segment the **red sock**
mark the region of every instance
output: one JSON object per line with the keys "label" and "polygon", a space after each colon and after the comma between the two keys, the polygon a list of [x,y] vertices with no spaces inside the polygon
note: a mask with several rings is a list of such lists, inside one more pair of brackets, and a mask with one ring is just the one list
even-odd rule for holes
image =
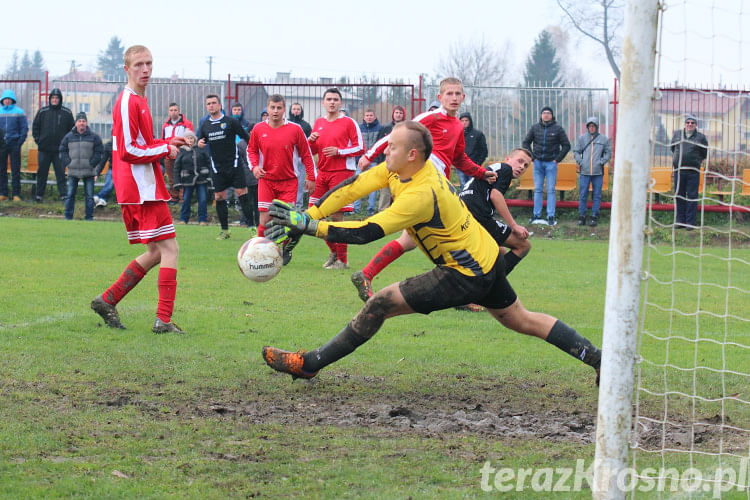
{"label": "red sock", "polygon": [[347,250],[347,244],[345,243],[338,243],[336,251],[338,260],[344,263],[348,263]]}
{"label": "red sock", "polygon": [[401,256],[405,252],[402,246],[397,240],[393,240],[385,245],[367,265],[363,270],[364,275],[371,280],[392,262]]}
{"label": "red sock", "polygon": [[263,237],[265,232],[266,227],[264,225],[260,224],[259,224],[257,228],[257,233],[259,237]]}
{"label": "red sock", "polygon": [[147,272],[138,264],[136,260],[132,260],[128,265],[116,282],[113,283],[102,295],[103,300],[109,304],[114,306],[131,290],[140,282]]}
{"label": "red sock", "polygon": [[176,292],[177,282],[176,278],[177,270],[173,268],[167,268],[161,267],[159,271],[158,282],[159,298],[156,316],[161,320],[166,323],[171,321]]}
{"label": "red sock", "polygon": [[326,241],[327,246],[328,246],[331,253],[336,253],[337,255],[337,249],[338,243],[333,243]]}

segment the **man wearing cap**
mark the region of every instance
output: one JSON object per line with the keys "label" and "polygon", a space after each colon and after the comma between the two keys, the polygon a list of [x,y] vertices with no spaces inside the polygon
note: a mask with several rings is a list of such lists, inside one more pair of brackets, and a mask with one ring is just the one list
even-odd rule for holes
{"label": "man wearing cap", "polygon": [[36,182],[36,191],[35,202],[42,202],[46,189],[50,164],[53,165],[56,179],[58,194],[61,199],[65,198],[67,190],[66,186],[65,167],[60,160],[59,147],[63,137],[75,126],[75,120],[70,109],[62,105],[63,96],[59,88],[53,88],[50,92],[48,99],[48,105],[41,108],[36,114],[32,124],[32,135],[38,147],[38,168]]}
{"label": "man wearing cap", "polygon": [[605,164],[611,159],[611,150],[608,138],[599,133],[599,122],[597,117],[589,117],[586,124],[587,132],[578,137],[574,151],[575,158],[579,175],[579,216],[578,225],[582,226],[586,224],[587,202],[589,189],[591,185],[592,193],[592,210],[589,225],[593,227],[597,225],[602,191]]}
{"label": "man wearing cap", "polygon": [[[552,107],[546,106],[541,109],[541,116],[539,122],[534,124],[523,141],[522,147],[532,151],[534,156],[534,202],[532,224],[548,224],[553,227],[556,223],[555,217],[557,165],[566,155],[569,151],[571,146],[565,131],[555,120]],[[547,181],[547,220],[542,219],[543,197],[543,190],[545,177]]]}
{"label": "man wearing cap", "polygon": [[700,165],[707,158],[708,144],[705,135],[697,131],[697,118],[691,114],[687,114],[685,120],[685,128],[674,132],[671,143],[671,150],[673,154],[674,182],[676,210],[675,227],[693,231],[696,224],[697,203],[700,180]]}
{"label": "man wearing cap", "polygon": [[94,184],[96,176],[96,169],[102,157],[103,149],[101,138],[88,127],[86,114],[80,111],[76,116],[75,127],[65,135],[60,143],[59,150],[60,157],[63,167],[68,169],[67,189],[64,215],[67,220],[71,220],[73,216],[76,193],[79,180],[83,180],[85,195],[85,220],[93,220],[94,210]]}

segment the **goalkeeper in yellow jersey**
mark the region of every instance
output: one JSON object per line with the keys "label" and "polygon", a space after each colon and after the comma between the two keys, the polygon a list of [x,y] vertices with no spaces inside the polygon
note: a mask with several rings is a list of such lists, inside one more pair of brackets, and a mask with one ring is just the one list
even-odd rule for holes
{"label": "goalkeeper in yellow jersey", "polygon": [[[405,228],[420,249],[437,265],[431,271],[387,286],[372,296],[350,323],[326,344],[312,351],[289,352],[267,346],[263,348],[264,361],[273,369],[303,378],[312,378],[323,368],[349,354],[372,337],[387,319],[399,315],[430,312],[471,303],[480,304],[504,326],[518,332],[543,339],[594,368],[598,377],[602,351],[563,322],[549,315],[525,310],[506,278],[503,258],[494,239],[471,215],[445,176],[428,160],[432,147],[432,136],[423,125],[412,120],[395,125],[386,150],[386,161],[330,191],[305,213],[295,212],[291,206],[275,199],[268,212],[272,219],[265,236],[279,243],[290,236],[313,235],[331,242],[365,244]],[[393,201],[389,208],[363,221],[327,222],[322,219],[349,203],[383,187],[390,187]]]}

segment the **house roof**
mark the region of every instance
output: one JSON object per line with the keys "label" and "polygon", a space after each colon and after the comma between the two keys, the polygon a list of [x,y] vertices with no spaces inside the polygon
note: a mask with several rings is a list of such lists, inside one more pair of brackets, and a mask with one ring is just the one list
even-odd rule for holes
{"label": "house roof", "polygon": [[661,99],[657,100],[655,104],[656,110],[662,113],[671,113],[678,114],[691,113],[699,116],[714,115],[722,115],[727,113],[737,105],[747,100],[747,94],[733,92],[696,90],[692,89],[661,89]]}

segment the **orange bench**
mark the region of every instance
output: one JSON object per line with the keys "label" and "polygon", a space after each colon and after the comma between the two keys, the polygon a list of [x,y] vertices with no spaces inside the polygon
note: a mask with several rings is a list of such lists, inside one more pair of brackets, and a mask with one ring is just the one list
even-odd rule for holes
{"label": "orange bench", "polygon": [[[29,148],[27,152],[27,159],[26,168],[24,168],[22,163],[21,173],[36,174],[38,170],[38,149],[33,149]],[[11,172],[10,163],[10,158],[8,158],[6,169],[9,174]]]}
{"label": "orange bench", "polygon": [[[578,185],[577,180],[576,167],[576,163],[559,163],[556,184],[556,191],[561,191],[561,201],[565,193],[563,192],[575,189]],[[530,191],[529,198],[531,198],[531,193],[534,189],[533,170],[533,163],[524,172],[519,179],[518,190],[526,190]]]}
{"label": "orange bench", "polygon": [[743,171],[742,179],[738,178],[729,179],[730,186],[730,190],[722,190],[710,191],[709,194],[716,195],[718,196],[720,201],[723,202],[724,200],[724,196],[731,196],[735,191],[735,183],[741,183],[742,187],[741,191],[738,194],[746,196],[750,195],[750,169],[745,168]]}
{"label": "orange bench", "polygon": [[[652,167],[648,191],[659,194],[668,192],[672,190],[673,167],[657,166]],[[700,170],[699,193],[704,193],[705,175],[705,168],[701,166]]]}

